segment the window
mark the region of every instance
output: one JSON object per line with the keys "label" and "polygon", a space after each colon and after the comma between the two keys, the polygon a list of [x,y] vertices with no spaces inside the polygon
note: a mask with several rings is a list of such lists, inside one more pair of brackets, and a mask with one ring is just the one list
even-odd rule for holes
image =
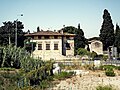
{"label": "window", "polygon": [[54,44],[54,50],[58,50],[58,44]]}
{"label": "window", "polygon": [[69,50],[70,50],[70,43],[66,43],[66,49]]}
{"label": "window", "polygon": [[96,48],[100,47],[100,43],[96,42],[95,41],[95,46]]}
{"label": "window", "polygon": [[38,39],[41,39],[41,36],[38,36]]}
{"label": "window", "polygon": [[42,50],[42,44],[38,44],[38,50]]}
{"label": "window", "polygon": [[58,39],[58,36],[54,36],[54,39]]}
{"label": "window", "polygon": [[50,50],[50,44],[46,44],[46,50]]}
{"label": "window", "polygon": [[45,39],[49,39],[49,36],[45,36]]}

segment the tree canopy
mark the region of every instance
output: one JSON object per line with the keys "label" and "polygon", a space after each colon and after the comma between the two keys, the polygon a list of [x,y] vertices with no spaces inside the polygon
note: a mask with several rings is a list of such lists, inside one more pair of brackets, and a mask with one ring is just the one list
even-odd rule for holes
{"label": "tree canopy", "polygon": [[[9,44],[13,44],[14,46],[15,42],[15,35],[16,21],[13,22],[9,21],[7,22],[3,22],[3,26],[0,27],[0,45],[2,46],[6,45],[5,46]],[[19,43],[17,43],[18,47],[20,46],[23,47],[24,45],[24,32],[22,30],[24,27],[22,23],[23,22],[17,21],[17,41],[19,41]]]}
{"label": "tree canopy", "polygon": [[[67,33],[75,34],[76,35],[74,40],[75,40],[75,52],[78,48],[84,48],[86,43],[86,38],[84,37],[84,33],[82,29],[80,29],[80,24],[78,24],[78,28],[72,26],[68,26],[61,29],[63,30],[63,32],[67,32]],[[75,53],[76,53],[76,52]]]}
{"label": "tree canopy", "polygon": [[106,50],[107,50],[108,47],[113,45],[114,43],[114,25],[113,25],[111,17],[109,12],[107,12],[109,11],[105,9],[104,11],[103,18],[103,22],[102,26],[100,30],[100,36],[99,34],[100,38],[101,42],[102,40],[103,45],[103,49]]}
{"label": "tree canopy", "polygon": [[115,37],[115,39],[114,46],[118,48],[117,49],[118,53],[120,53],[120,26],[119,28],[118,24],[116,24]]}

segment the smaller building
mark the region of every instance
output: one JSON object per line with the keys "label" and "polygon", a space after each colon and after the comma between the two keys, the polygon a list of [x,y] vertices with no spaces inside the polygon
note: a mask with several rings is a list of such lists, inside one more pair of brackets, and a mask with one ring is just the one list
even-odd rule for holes
{"label": "smaller building", "polygon": [[60,60],[64,59],[68,56],[74,56],[74,36],[75,36],[74,34],[70,34],[61,32],[51,31],[47,30],[49,31],[45,31],[41,30],[42,31],[27,34],[24,36],[29,37],[31,37],[31,41],[29,42],[36,42],[36,46],[35,49],[32,54],[34,58],[41,58],[43,60],[48,60],[52,59],[56,60]]}
{"label": "smaller building", "polygon": [[96,39],[98,37],[90,39],[89,40],[89,46],[90,52],[94,52],[93,51],[97,53],[98,55],[103,54],[103,44],[100,40]]}

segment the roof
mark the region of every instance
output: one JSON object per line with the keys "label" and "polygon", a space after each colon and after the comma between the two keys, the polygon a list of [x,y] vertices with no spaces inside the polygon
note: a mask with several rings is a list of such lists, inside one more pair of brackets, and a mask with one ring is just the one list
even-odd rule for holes
{"label": "roof", "polygon": [[41,31],[32,33],[28,34],[25,34],[25,36],[44,36],[42,35],[47,36],[47,35],[50,36],[48,35],[61,36],[75,36],[75,34],[64,33],[64,34],[58,32],[52,31]]}
{"label": "roof", "polygon": [[93,38],[89,38],[88,41],[97,40],[101,41],[100,40],[100,38],[98,37],[91,37]]}

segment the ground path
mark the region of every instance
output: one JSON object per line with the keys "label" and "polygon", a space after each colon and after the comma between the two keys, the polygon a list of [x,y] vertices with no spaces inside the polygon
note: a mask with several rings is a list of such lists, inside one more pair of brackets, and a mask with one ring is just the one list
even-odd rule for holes
{"label": "ground path", "polygon": [[116,75],[118,76],[112,77],[108,77],[104,75],[104,72],[90,72],[89,74],[82,76],[76,75],[78,76],[74,76],[71,78],[69,78],[65,80],[61,80],[56,86],[48,90],[96,90],[96,87],[99,85],[112,85],[116,90],[120,90],[120,76]]}

